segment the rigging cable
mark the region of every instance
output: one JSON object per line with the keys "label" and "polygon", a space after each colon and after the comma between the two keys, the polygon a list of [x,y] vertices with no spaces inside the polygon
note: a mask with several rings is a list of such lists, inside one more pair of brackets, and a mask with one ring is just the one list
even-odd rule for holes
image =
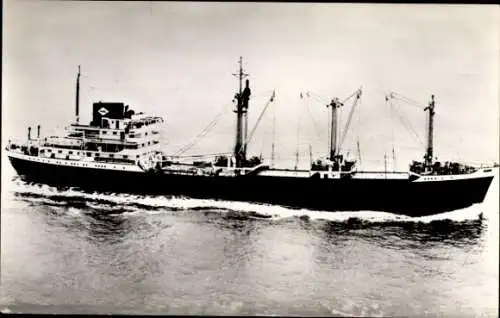
{"label": "rigging cable", "polygon": [[176,158],[193,158],[210,157],[214,157],[224,155],[228,155],[233,153],[231,152],[225,152],[221,153],[204,154],[186,155],[170,155],[165,157]]}
{"label": "rigging cable", "polygon": [[189,143],[181,148],[176,152],[175,151],[174,155],[179,155],[184,153],[190,149],[200,140],[207,135],[210,130],[214,128],[221,116],[225,114],[229,109],[230,108],[226,105],[204,129]]}
{"label": "rigging cable", "polygon": [[[306,102],[308,113],[313,123],[314,127],[314,129],[318,137],[318,138],[322,139],[323,135],[323,134],[312,114],[310,103]],[[300,92],[300,96],[301,100],[303,98],[303,94],[301,93]],[[308,94],[305,95],[309,96]]]}
{"label": "rigging cable", "polygon": [[385,179],[387,179],[387,153],[384,153],[384,167],[385,175]]}
{"label": "rigging cable", "polygon": [[262,142],[262,144],[260,152],[260,157],[262,161],[262,154],[264,150],[265,145],[267,140],[268,133],[266,132],[265,131],[264,136]]}
{"label": "rigging cable", "polygon": [[[343,105],[352,98],[356,96],[353,106],[349,115],[348,120],[346,123],[346,126],[341,137],[341,139],[339,143],[338,141],[338,145],[334,145],[339,149],[339,153],[341,149],[341,146],[346,135],[347,130],[350,124],[355,106],[361,95],[361,88],[355,91],[343,100],[341,103]],[[340,135],[340,125],[336,125],[337,133],[337,135]],[[340,119],[341,111],[339,114],[339,122],[340,124]]]}
{"label": "rigging cable", "polygon": [[411,125],[409,121],[404,115],[403,113],[398,110],[398,108],[394,107],[394,105],[392,102],[391,98],[387,97],[386,99],[389,103],[398,116],[403,125],[407,130],[412,132],[414,137],[416,137],[416,138],[423,147],[423,143],[421,139]]}
{"label": "rigging cable", "polygon": [[391,92],[390,95],[391,97],[402,101],[410,105],[414,106],[423,110],[426,106],[419,103],[415,101],[396,92]]}
{"label": "rigging cable", "polygon": [[355,96],[359,95],[361,91],[361,88],[355,91],[350,95],[344,99],[341,103],[343,104],[347,102],[350,99]]}
{"label": "rigging cable", "polygon": [[[224,106],[222,109],[208,125],[189,143],[180,148],[176,153],[175,151],[174,156],[182,154],[186,152],[192,148],[198,142],[208,134],[215,126],[222,116],[223,115],[230,109],[228,106]],[[254,96],[254,98],[259,97],[263,95],[268,93],[270,91],[266,91],[266,92],[261,93]]]}
{"label": "rigging cable", "polygon": [[360,168],[362,163],[361,158],[361,153],[359,139],[358,137],[357,144],[357,148],[358,156],[360,164]]}
{"label": "rigging cable", "polygon": [[361,125],[361,112],[358,112],[358,124],[356,128],[357,141],[356,142],[358,156],[359,162],[359,166],[361,170],[362,159],[361,158],[360,141],[359,143],[360,138],[359,137],[359,133]]}
{"label": "rigging cable", "polygon": [[354,112],[354,111],[361,96],[361,89],[360,89],[355,93],[357,93],[356,98],[353,103],[353,105],[349,114],[348,119],[344,128],[343,132],[339,146],[339,153],[346,137],[348,129],[349,129],[350,125]]}
{"label": "rigging cable", "polygon": [[310,98],[313,98],[319,102],[319,103],[324,104],[328,104],[328,102],[323,99],[319,95],[309,91],[307,93],[306,91],[306,96]]}
{"label": "rigging cable", "polygon": [[261,120],[270,104],[274,101],[275,97],[275,91],[273,91],[273,93],[269,100],[266,104],[258,118],[249,136],[245,142],[246,146],[250,142]]}

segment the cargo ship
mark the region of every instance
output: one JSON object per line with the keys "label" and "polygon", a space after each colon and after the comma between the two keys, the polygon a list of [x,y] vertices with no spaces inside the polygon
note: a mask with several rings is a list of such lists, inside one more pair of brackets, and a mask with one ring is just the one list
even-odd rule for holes
{"label": "cargo ship", "polygon": [[[331,113],[329,149],[324,159],[311,162],[310,169],[284,169],[264,164],[261,157],[247,158],[247,148],[249,137],[247,128],[249,103],[251,96],[250,85],[240,57],[238,73],[234,74],[238,79],[239,87],[234,97],[236,125],[234,150],[230,154],[217,156],[210,160],[185,162],[161,150],[160,131],[165,119],[138,112],[121,102],[97,102],[92,104],[92,120],[87,124],[81,124],[79,118],[80,67],[76,79],[75,121],[66,128],[66,134],[42,138],[38,125],[36,138],[29,127],[26,141],[18,142],[9,141],[5,150],[12,165],[23,180],[61,187],[73,187],[84,191],[179,196],[193,198],[250,202],[330,212],[345,211],[380,211],[416,217],[446,212],[471,206],[484,200],[494,175],[492,167],[480,168],[454,162],[443,163],[436,161],[433,155],[433,128],[436,101],[433,95],[425,110],[428,117],[427,147],[422,161],[412,161],[407,172],[383,171],[364,171],[358,168],[357,160],[346,160],[340,150],[338,131],[338,110],[349,98],[355,102],[361,98],[361,88],[343,101],[336,98],[326,105]],[[273,102],[274,92],[267,104]]]}

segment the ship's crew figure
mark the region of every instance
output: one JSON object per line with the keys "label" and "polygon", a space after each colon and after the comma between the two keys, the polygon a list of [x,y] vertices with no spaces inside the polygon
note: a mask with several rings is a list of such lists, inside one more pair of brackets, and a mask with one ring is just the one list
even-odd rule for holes
{"label": "ship's crew figure", "polygon": [[244,109],[246,109],[248,108],[248,104],[251,93],[251,91],[249,87],[249,81],[247,78],[245,88],[242,93],[242,105]]}

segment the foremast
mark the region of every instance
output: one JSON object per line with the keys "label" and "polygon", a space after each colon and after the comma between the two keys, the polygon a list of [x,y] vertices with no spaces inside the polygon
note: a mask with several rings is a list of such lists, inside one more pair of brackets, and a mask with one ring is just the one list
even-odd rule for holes
{"label": "foremast", "polygon": [[246,143],[248,122],[247,113],[249,100],[251,93],[249,86],[249,82],[248,78],[245,82],[245,87],[243,90],[243,79],[249,75],[243,72],[243,66],[242,57],[240,57],[239,62],[239,72],[233,75],[238,77],[239,83],[239,90],[235,96],[236,106],[236,110],[233,111],[237,114],[236,133],[236,138],[234,150],[234,155],[236,162],[236,167],[242,167],[246,161]]}

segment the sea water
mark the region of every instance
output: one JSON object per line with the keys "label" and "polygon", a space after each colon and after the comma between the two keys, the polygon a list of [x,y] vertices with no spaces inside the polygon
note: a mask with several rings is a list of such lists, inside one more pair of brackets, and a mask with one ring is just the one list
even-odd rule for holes
{"label": "sea water", "polygon": [[496,317],[498,310],[498,172],[483,204],[435,216],[412,218],[370,211],[329,213],[256,204],[162,196],[138,196],[118,194],[84,193],[74,189],[61,191],[45,185],[29,184],[17,178],[11,168],[2,174],[0,307],[3,312],[36,313],[250,315],[351,316],[397,316]]}

